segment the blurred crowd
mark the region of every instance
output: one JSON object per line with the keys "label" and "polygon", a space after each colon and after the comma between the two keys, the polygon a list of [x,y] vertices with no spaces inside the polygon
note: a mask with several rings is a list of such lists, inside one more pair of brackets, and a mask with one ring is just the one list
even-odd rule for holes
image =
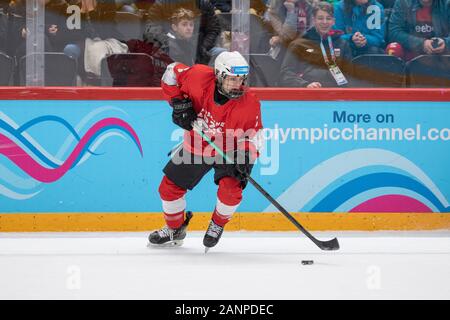
{"label": "blurred crowd", "polygon": [[[438,65],[435,73],[443,72],[444,84],[450,63],[450,0],[342,0],[338,1],[298,0],[249,0],[249,28],[245,35],[232,32],[232,0],[40,0],[44,8],[44,46],[46,65],[57,59],[64,64],[64,58],[74,62],[74,76],[69,85],[159,86],[160,79],[167,65],[175,61],[188,65],[199,64],[213,65],[215,57],[222,51],[242,49],[245,43],[252,72],[250,86],[306,87],[310,88],[372,86],[376,82],[389,85],[396,72],[401,73],[416,60],[422,60],[422,68],[433,70],[433,63]],[[23,85],[27,52],[27,39],[32,31],[27,26],[26,0],[0,0],[0,64],[12,61],[12,76],[3,85]],[[400,74],[401,79],[391,85],[405,86],[405,74]]]}

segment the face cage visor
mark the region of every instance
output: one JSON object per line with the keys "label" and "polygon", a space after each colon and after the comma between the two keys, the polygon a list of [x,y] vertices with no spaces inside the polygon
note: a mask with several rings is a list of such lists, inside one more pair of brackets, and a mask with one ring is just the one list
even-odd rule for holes
{"label": "face cage visor", "polygon": [[242,83],[239,89],[233,89],[227,92],[225,90],[223,87],[224,81],[226,79],[227,75],[223,73],[222,74],[217,76],[218,85],[218,89],[219,93],[225,96],[230,99],[237,99],[245,94],[245,93],[248,89],[247,83],[248,75],[244,75],[240,76],[240,74],[238,77],[243,79]]}

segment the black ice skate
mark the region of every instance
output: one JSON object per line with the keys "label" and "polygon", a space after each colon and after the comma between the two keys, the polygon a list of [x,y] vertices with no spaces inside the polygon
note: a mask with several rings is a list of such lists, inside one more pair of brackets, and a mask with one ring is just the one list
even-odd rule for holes
{"label": "black ice skate", "polygon": [[212,220],[211,220],[203,240],[203,243],[205,247],[205,253],[207,253],[210,248],[215,246],[219,241],[223,232],[224,228],[223,226],[218,225]]}
{"label": "black ice skate", "polygon": [[192,217],[192,212],[187,211],[185,220],[180,228],[176,229],[172,229],[166,226],[159,230],[152,232],[149,236],[149,245],[154,246],[168,247],[177,246],[181,246],[186,235],[186,230],[190,220]]}

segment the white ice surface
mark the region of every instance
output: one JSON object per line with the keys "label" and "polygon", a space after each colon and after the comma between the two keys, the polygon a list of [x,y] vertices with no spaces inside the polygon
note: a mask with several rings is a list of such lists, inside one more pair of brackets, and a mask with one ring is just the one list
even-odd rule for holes
{"label": "white ice surface", "polygon": [[[338,236],[342,249],[333,253],[322,251],[300,233],[225,232],[218,246],[212,249],[205,256],[202,241],[203,233],[190,232],[182,248],[147,248],[147,233],[0,233],[0,299],[221,299],[450,299],[450,231],[434,232],[373,232],[369,233],[341,232],[331,233],[313,232],[320,240]],[[302,265],[300,260],[315,260],[313,265]]]}

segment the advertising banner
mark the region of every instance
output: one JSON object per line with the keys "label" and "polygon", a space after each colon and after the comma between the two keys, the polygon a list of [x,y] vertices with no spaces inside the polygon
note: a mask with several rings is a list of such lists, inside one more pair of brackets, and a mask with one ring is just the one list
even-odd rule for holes
{"label": "advertising banner", "polygon": [[[253,177],[290,212],[450,212],[448,200],[450,196],[450,102],[310,101],[262,101],[264,148],[252,173]],[[183,131],[172,124],[170,107],[163,101],[112,101],[2,100],[0,104],[0,212],[5,213],[115,212],[161,212],[158,186],[163,176],[162,169],[169,160],[168,153],[182,141]],[[188,209],[204,212],[212,211],[216,202],[216,188],[211,171],[187,197]],[[244,190],[244,198],[238,212],[275,212],[275,208],[250,185]]]}

